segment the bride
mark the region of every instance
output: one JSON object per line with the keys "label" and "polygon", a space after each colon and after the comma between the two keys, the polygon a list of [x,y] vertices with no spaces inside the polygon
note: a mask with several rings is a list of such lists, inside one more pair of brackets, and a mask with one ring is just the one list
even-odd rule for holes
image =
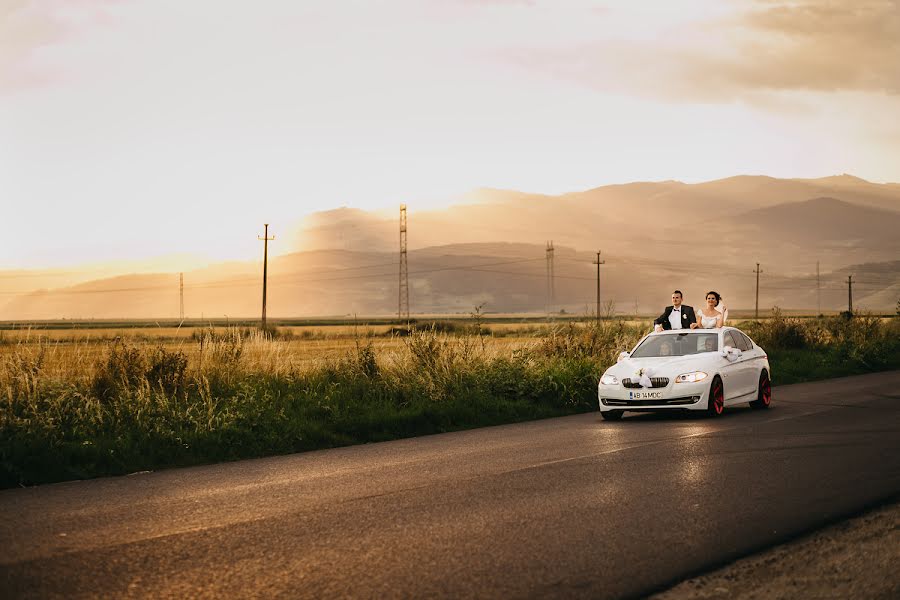
{"label": "bride", "polygon": [[700,309],[697,313],[697,323],[695,327],[709,329],[723,327],[727,312],[727,309],[723,303],[720,308],[721,298],[720,294],[714,291],[709,291],[706,296],[707,307]]}

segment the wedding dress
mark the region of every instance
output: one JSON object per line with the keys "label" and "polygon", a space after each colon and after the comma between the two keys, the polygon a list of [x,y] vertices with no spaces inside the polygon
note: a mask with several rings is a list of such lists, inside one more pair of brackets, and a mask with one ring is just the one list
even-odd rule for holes
{"label": "wedding dress", "polygon": [[717,312],[721,313],[723,318],[723,326],[725,325],[728,319],[728,312],[727,308],[723,310],[720,306],[716,306],[716,308]]}
{"label": "wedding dress", "polygon": [[701,322],[701,328],[711,329],[716,327],[718,316],[709,317],[705,316],[701,311],[700,315]]}

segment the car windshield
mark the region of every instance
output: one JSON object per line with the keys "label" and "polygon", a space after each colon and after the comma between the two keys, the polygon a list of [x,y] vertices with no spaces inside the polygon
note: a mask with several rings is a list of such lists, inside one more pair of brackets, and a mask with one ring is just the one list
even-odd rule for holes
{"label": "car windshield", "polygon": [[638,358],[673,356],[682,356],[714,351],[718,351],[718,333],[681,333],[649,336],[632,352],[631,357]]}

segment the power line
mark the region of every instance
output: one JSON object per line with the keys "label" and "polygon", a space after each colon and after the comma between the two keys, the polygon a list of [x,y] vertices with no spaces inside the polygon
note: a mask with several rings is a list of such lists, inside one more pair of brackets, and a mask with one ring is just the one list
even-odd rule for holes
{"label": "power line", "polygon": [[[509,271],[494,270],[486,269],[472,268],[470,269],[463,269],[468,271],[492,273],[517,276],[534,277],[546,277],[538,273],[532,273]],[[559,279],[573,280],[588,281],[594,281],[594,279],[588,277],[566,276],[555,276]]]}
{"label": "power line", "polygon": [[[151,286],[144,286],[113,288],[80,290],[37,290],[29,293],[37,293],[41,291],[57,294],[89,294],[123,292],[156,291],[166,289],[169,285],[155,285]],[[375,273],[369,274],[333,277],[310,278],[285,276],[272,278],[280,283],[307,283],[375,278],[392,276],[394,273]],[[544,259],[539,259],[524,259],[469,265],[439,267],[409,271],[413,275],[455,270],[469,270],[484,266],[496,266],[534,262]],[[213,284],[202,284],[188,285],[185,289],[205,289],[225,287],[245,287],[257,284],[258,278],[248,278],[217,282]],[[20,295],[20,292],[0,292],[2,294]],[[384,266],[395,266],[395,262]],[[581,278],[579,279],[593,280],[589,278]]]}
{"label": "power line", "polygon": [[[353,273],[365,269],[378,269],[398,264],[394,262],[363,265],[330,269],[323,269],[273,277],[273,282],[283,285],[337,281],[359,280],[388,277],[391,273]],[[541,258],[509,260],[451,266],[438,266],[407,271],[415,276],[444,271],[463,271],[492,273],[514,277],[542,277],[538,271],[533,273],[487,268],[494,266],[502,266],[546,260]],[[800,282],[812,280],[812,275],[784,275],[768,272],[766,292],[804,293],[809,295],[812,290]],[[871,292],[880,292],[900,283],[900,273],[880,272],[867,272],[862,280],[852,280],[865,295]],[[171,284],[156,284],[114,287],[103,289],[52,290],[48,293],[63,296],[73,294],[99,294],[121,292],[142,292],[169,289]],[[581,281],[595,281],[592,277],[555,275],[555,259],[587,266],[585,258],[556,256],[554,247],[550,265],[550,290],[551,305],[556,304],[555,279]],[[824,279],[817,268],[816,280],[817,304],[821,312],[821,292],[833,293],[842,289],[842,282],[835,271]],[[199,289],[241,287],[257,284],[258,279],[254,277],[202,283],[187,285],[188,289]],[[696,270],[649,259],[624,258],[616,261],[618,265],[644,265],[665,267],[668,271],[692,273]],[[180,297],[179,312],[183,317],[183,273],[179,273],[179,287]],[[267,280],[267,243],[264,249],[264,311]],[[757,273],[756,310],[758,315],[759,272]],[[23,295],[29,292],[0,292],[4,295]],[[424,262],[431,262],[433,254],[422,253],[429,258]],[[848,300],[852,302],[852,291],[848,290]],[[565,304],[573,305],[574,301]]]}
{"label": "power line", "polygon": [[[408,272],[412,275],[426,274],[444,271],[469,270],[535,277],[545,277],[538,273],[527,273],[507,271],[490,271],[479,267],[496,266],[534,262],[545,259],[524,259],[472,265],[449,266],[412,270]],[[48,293],[70,295],[168,290],[168,285],[152,285],[98,289],[78,290],[53,289],[49,290],[33,290],[29,292],[0,292],[4,295],[21,295],[39,293]],[[392,273],[382,273],[329,277],[300,277],[284,275],[273,277],[273,281],[282,284],[311,283],[390,277]],[[258,278],[242,278],[211,283],[187,284],[184,289],[191,290],[238,287],[246,287],[257,284]],[[811,292],[810,286],[766,285],[766,291],[800,291]],[[877,282],[854,280],[854,284],[860,288],[866,287],[879,290],[889,287]],[[844,288],[840,281],[830,281],[821,286],[823,291],[838,291]],[[559,275],[554,275],[555,279],[595,281],[595,277],[586,277]],[[336,269],[335,272],[357,270],[363,267],[353,267],[345,269]],[[390,263],[376,266],[393,266],[397,263]],[[316,273],[324,273],[327,271],[316,271]],[[900,278],[895,282],[900,283]]]}
{"label": "power line", "polygon": [[[53,289],[49,290],[34,290],[27,292],[0,292],[4,295],[21,295],[39,293],[63,294],[67,295],[151,291],[169,289],[168,285],[159,285],[80,290]],[[374,278],[392,276],[391,272],[358,275],[314,278],[283,275],[273,277],[273,281],[281,284],[310,283]],[[443,271],[466,270],[479,270],[483,266],[495,266],[533,262],[544,259],[525,259],[473,265],[449,266],[408,271],[413,275],[426,274]],[[211,283],[187,284],[184,289],[191,290],[236,287],[245,287],[257,284],[258,278],[244,278]],[[791,286],[766,285],[766,291],[812,291],[809,286],[801,285]],[[880,290],[891,286],[875,282],[854,280],[854,286],[861,288],[865,287]],[[832,281],[823,283],[822,291],[838,291],[844,288],[841,281]],[[595,281],[594,277],[555,275],[556,279]],[[537,277],[545,277],[541,274],[504,271],[483,271]],[[362,267],[354,267],[335,271],[357,270]],[[397,263],[391,263],[379,266],[393,266]],[[323,273],[326,271],[316,271],[316,273]],[[900,278],[894,282],[900,283]]]}

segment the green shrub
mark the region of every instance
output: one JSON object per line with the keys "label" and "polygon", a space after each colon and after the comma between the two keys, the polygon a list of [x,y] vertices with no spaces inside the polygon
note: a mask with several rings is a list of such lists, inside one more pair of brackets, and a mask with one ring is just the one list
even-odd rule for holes
{"label": "green shrub", "polygon": [[867,313],[857,313],[851,316],[822,317],[808,320],[777,318],[774,323],[747,323],[741,324],[756,341],[769,352],[769,359],[776,377],[780,383],[790,383],[876,371],[900,367],[900,319],[894,318],[886,321]]}
{"label": "green shrub", "polygon": [[[237,337],[244,340],[258,338],[269,340],[290,340],[296,338],[292,330],[279,328],[268,323],[265,327],[241,327],[229,326],[222,329],[218,329],[211,326],[192,330],[190,338],[193,342],[202,343],[211,343],[227,341]],[[303,331],[301,337],[308,339],[316,336],[316,332]]]}
{"label": "green shrub", "polygon": [[630,326],[620,320],[601,320],[603,321],[580,324],[571,322],[553,327],[533,348],[538,355],[559,358],[593,358],[605,364],[613,363],[620,352],[629,350],[650,330],[639,326]]}
{"label": "green shrub", "polygon": [[355,351],[349,362],[352,369],[356,371],[366,378],[371,379],[377,378],[379,374],[379,369],[375,352],[371,340],[362,345],[357,337]]}
{"label": "green shrub", "polygon": [[167,395],[175,395],[183,393],[185,389],[188,360],[183,351],[169,351],[162,347],[158,347],[150,357],[149,366],[146,377],[151,384],[159,387]]}
{"label": "green shrub", "polygon": [[781,312],[777,307],[773,309],[771,319],[739,324],[758,344],[767,349],[801,349],[808,346],[807,329],[802,320],[795,318],[785,317]]}
{"label": "green shrub", "polygon": [[17,398],[31,399],[38,396],[44,362],[48,347],[47,343],[42,342],[35,348],[19,344],[16,351],[7,357],[3,365],[3,373],[8,385],[7,395],[11,403]]}
{"label": "green shrub", "polygon": [[113,342],[109,344],[106,358],[97,365],[93,379],[92,392],[100,400],[110,400],[121,394],[126,390],[136,386],[145,379],[147,364],[146,358],[139,347],[129,344],[117,337]]}

